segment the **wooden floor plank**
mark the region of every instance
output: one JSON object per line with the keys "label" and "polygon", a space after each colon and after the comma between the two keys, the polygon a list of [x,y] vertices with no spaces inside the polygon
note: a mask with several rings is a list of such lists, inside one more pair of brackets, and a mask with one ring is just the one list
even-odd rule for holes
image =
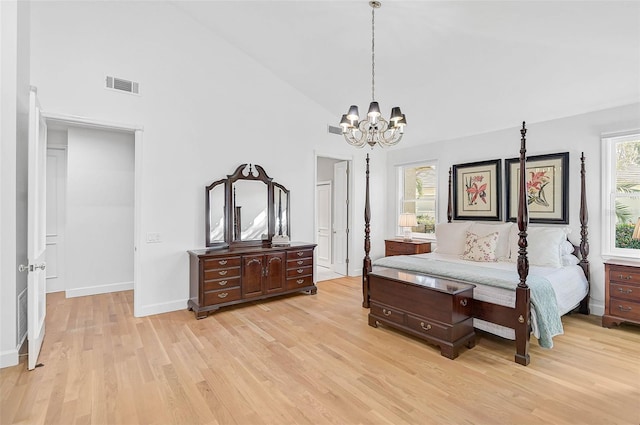
{"label": "wooden floor plank", "polygon": [[514,342],[480,332],[474,349],[463,348],[455,361],[441,356],[437,347],[392,329],[368,327],[368,310],[361,308],[361,286],[358,277],[319,282],[317,295],[299,294],[256,303],[222,309],[200,321],[188,310],[135,319],[132,291],[66,299],[62,293],[48,295],[47,333],[39,360],[46,366],[26,372],[26,357],[17,366],[0,370],[0,423],[5,424],[210,424],[214,425],[303,424],[539,424],[640,424],[640,327],[626,325],[611,329],[601,328],[599,317],[576,315],[562,317],[566,334],[554,338],[554,349],[541,349],[532,338],[530,366],[525,367],[514,363]]}

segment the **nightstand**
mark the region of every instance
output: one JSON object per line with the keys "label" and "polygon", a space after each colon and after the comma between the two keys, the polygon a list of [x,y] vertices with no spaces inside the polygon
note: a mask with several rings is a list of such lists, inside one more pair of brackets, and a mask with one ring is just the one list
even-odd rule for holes
{"label": "nightstand", "polygon": [[618,325],[623,322],[627,322],[640,324],[640,262],[617,260],[608,260],[605,263],[605,310],[602,319],[602,326],[609,327],[614,324]]}
{"label": "nightstand", "polygon": [[385,256],[404,255],[427,253],[431,252],[431,242],[422,240],[417,240],[415,239],[408,241],[401,238],[385,239]]}

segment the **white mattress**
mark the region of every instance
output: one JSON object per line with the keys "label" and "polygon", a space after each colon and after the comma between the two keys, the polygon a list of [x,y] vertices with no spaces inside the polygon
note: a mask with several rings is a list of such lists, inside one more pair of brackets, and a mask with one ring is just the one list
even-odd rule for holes
{"label": "white mattress", "polygon": [[[529,266],[529,274],[545,277],[551,284],[554,289],[559,313],[563,315],[574,309],[587,294],[588,290],[588,282],[580,266],[576,265],[558,268],[534,266]],[[474,299],[510,307],[515,307],[515,291],[487,285],[477,284],[474,290]],[[467,263],[490,268],[506,270],[514,270],[517,266],[515,262],[472,262],[460,259],[458,255],[434,253],[418,254],[414,257],[424,257],[452,262]],[[515,339],[515,330],[478,319],[474,319],[474,327],[508,339]],[[539,337],[535,314],[532,314],[532,327],[534,336]]]}

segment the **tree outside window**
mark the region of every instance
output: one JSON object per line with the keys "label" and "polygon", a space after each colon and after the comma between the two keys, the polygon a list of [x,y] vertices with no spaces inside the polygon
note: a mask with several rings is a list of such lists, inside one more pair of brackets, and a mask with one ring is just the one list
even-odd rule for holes
{"label": "tree outside window", "polygon": [[[400,192],[401,196],[399,209],[399,213],[415,213],[418,225],[412,228],[412,233],[424,236],[435,233],[437,194],[437,182],[436,165],[432,163],[424,163],[403,166],[399,167]],[[398,234],[402,234],[402,229],[398,227]]]}
{"label": "tree outside window", "polygon": [[637,140],[623,141],[619,141],[615,143],[615,212],[615,248],[628,249],[640,249],[640,240],[631,238],[636,224],[640,219],[640,136]]}

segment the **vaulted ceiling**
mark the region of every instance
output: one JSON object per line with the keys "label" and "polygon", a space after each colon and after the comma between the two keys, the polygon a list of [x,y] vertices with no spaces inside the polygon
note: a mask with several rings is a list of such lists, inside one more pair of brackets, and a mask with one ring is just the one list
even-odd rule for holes
{"label": "vaulted ceiling", "polygon": [[[523,119],[530,123],[579,114],[640,101],[640,1],[417,1],[385,0],[376,12],[375,93],[384,115],[388,116],[392,106],[400,106],[407,117],[408,125],[403,145],[430,142],[517,126]],[[255,60],[286,82],[335,115],[335,126],[350,104],[357,104],[363,113],[371,99],[371,9],[367,1],[175,1],[176,7]],[[284,120],[289,112],[282,110]]]}

